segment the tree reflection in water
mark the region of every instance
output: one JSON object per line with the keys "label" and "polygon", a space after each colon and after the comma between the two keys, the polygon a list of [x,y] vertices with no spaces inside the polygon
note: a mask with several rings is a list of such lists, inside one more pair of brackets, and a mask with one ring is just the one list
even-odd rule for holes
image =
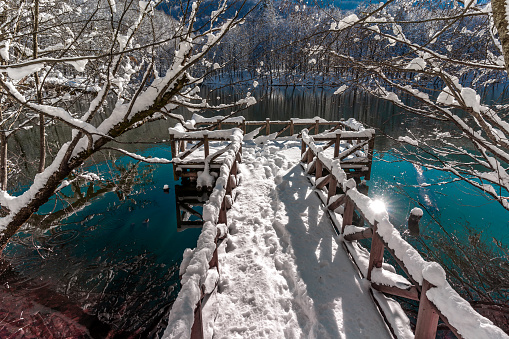
{"label": "tree reflection in water", "polygon": [[[104,173],[103,180],[88,181],[78,176],[69,179],[72,183],[60,192],[48,205],[47,214],[34,214],[25,230],[16,235],[5,254],[2,264],[0,279],[0,337],[21,337],[32,338],[51,337],[60,338],[151,337],[164,328],[164,322],[178,290],[178,262],[162,262],[155,253],[136,245],[136,237],[138,233],[148,232],[148,222],[141,225],[126,225],[124,215],[138,209],[143,213],[143,207],[151,202],[142,195],[152,187],[154,167],[137,163],[126,165],[119,162],[108,161],[109,171]],[[95,241],[100,238],[109,236],[112,232],[128,238],[119,244]],[[95,209],[91,215],[86,208],[93,202]]]}

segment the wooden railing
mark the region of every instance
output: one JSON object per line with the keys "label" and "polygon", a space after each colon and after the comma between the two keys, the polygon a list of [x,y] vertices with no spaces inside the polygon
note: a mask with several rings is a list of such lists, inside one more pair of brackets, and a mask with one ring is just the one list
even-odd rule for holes
{"label": "wooden railing", "polygon": [[233,138],[230,145],[225,153],[216,182],[209,199],[203,208],[203,215],[204,224],[196,248],[185,256],[180,268],[181,282],[181,290],[174,304],[167,329],[170,333],[165,333],[165,337],[176,338],[188,338],[199,339],[203,338],[202,308],[217,286],[219,275],[217,248],[226,237],[228,230],[226,213],[233,203],[232,192],[237,185],[238,164],[241,160],[241,138]]}
{"label": "wooden railing", "polygon": [[337,121],[330,121],[317,117],[307,119],[293,118],[289,120],[272,120],[268,117],[263,121],[247,121],[242,117],[221,117],[205,118],[196,114],[193,117],[196,127],[200,127],[207,126],[209,130],[223,129],[226,126],[233,126],[241,129],[245,135],[248,131],[248,127],[260,127],[259,133],[263,133],[267,136],[275,132],[275,137],[280,137],[286,130],[290,136],[296,135],[300,137],[300,130],[307,129],[310,134],[312,130],[314,134],[320,133],[321,126],[329,127],[325,132],[332,132],[338,130],[356,130],[348,122],[343,120]]}
{"label": "wooden railing", "polygon": [[[207,130],[199,131],[185,131],[181,129],[170,128],[170,143],[175,181],[181,178],[190,178],[197,179],[199,171],[203,171],[206,165],[209,170],[218,170],[224,162],[217,159],[221,156],[231,147],[236,137],[240,143],[242,140],[242,134],[239,129],[231,129],[219,131],[211,131]],[[210,154],[210,142],[221,142],[221,145],[216,149],[214,154]],[[199,157],[195,156],[198,150],[203,150],[203,155]],[[189,143],[193,145],[188,148]],[[240,149],[239,158],[241,154],[241,148]],[[208,186],[210,191],[212,186]]]}
{"label": "wooden railing", "polygon": [[[314,143],[322,139],[315,139],[303,130],[302,137],[302,162],[306,164],[308,174],[315,173],[315,187],[327,193],[323,195],[328,210],[333,211],[342,208],[342,224],[338,223],[338,230],[343,236],[347,248],[359,269],[370,283],[373,289],[384,293],[418,301],[419,305],[414,338],[421,339],[435,338],[439,317],[458,338],[506,338],[504,332],[478,313],[450,287],[445,278],[445,272],[439,264],[425,261],[415,249],[402,238],[399,233],[390,222],[386,210],[377,211],[373,209],[378,204],[357,190],[355,181],[341,168],[340,160],[328,158],[324,153],[322,147]],[[385,248],[391,255],[408,277],[401,276],[384,263]],[[367,251],[354,240],[371,238],[368,263],[361,261],[358,251]],[[352,226],[355,212],[369,227]],[[398,330],[393,323],[391,329],[396,338]],[[472,325],[465,329],[465,324],[470,322]]]}

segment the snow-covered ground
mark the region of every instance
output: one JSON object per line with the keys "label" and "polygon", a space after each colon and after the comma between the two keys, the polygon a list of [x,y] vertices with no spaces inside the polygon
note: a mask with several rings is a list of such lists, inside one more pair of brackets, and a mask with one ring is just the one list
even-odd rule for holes
{"label": "snow-covered ground", "polygon": [[340,238],[336,236],[329,219],[298,163],[300,156],[300,143],[295,141],[278,142],[273,141],[264,146],[255,146],[244,145],[239,187],[235,190],[236,200],[228,214],[229,235],[227,241],[221,246],[219,258],[220,275],[218,292],[213,295],[203,309],[206,338],[391,338],[389,331],[371,299],[367,282],[360,277],[342,246]]}

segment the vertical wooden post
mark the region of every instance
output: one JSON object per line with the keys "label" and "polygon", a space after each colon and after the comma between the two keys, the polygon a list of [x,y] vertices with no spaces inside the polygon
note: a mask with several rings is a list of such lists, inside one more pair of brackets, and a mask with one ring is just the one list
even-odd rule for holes
{"label": "vertical wooden post", "polygon": [[314,155],[311,149],[312,148],[308,148],[307,155],[307,163],[311,163],[313,160]]}
{"label": "vertical wooden post", "polygon": [[245,120],[243,120],[241,126],[243,133],[246,134],[246,124]]}
{"label": "vertical wooden post", "polygon": [[301,158],[306,151],[306,144],[304,140],[302,140],[301,143]]}
{"label": "vertical wooden post", "polygon": [[238,170],[237,160],[237,156],[236,154],[236,159],[234,161],[232,165],[231,172],[231,174],[235,176],[236,178]]}
{"label": "vertical wooden post", "polygon": [[342,235],[344,232],[344,228],[345,230],[346,225],[351,225],[353,222],[353,217],[355,206],[354,202],[352,201],[350,197],[346,196],[345,200],[345,204],[344,209],[343,216]]}
{"label": "vertical wooden post", "polygon": [[220,120],[219,118],[216,122],[218,126],[218,129],[221,130],[222,128],[221,118]]}
{"label": "vertical wooden post", "polygon": [[204,146],[204,154],[205,160],[209,155],[209,145],[208,134],[206,133],[205,132],[203,136]]}
{"label": "vertical wooden post", "polygon": [[415,333],[415,339],[420,339],[435,338],[438,324],[439,316],[435,311],[425,293],[433,286],[427,281],[423,279],[423,282],[420,300]]}
{"label": "vertical wooden post", "polygon": [[213,255],[209,263],[209,268],[217,267],[218,269],[218,254],[217,247],[218,237],[217,234],[214,240],[215,245],[215,249],[213,253]]}
{"label": "vertical wooden post", "polygon": [[237,186],[235,175],[231,174],[230,174],[229,178],[230,182],[230,185],[232,190],[236,188]]}
{"label": "vertical wooden post", "polygon": [[179,143],[179,152],[184,152],[185,150],[185,141],[183,140],[182,139]]}
{"label": "vertical wooden post", "polygon": [[365,177],[366,180],[370,180],[371,169],[372,167],[372,161],[374,149],[375,138],[374,134],[369,141],[368,144],[368,155],[367,153],[368,161],[368,171]]}
{"label": "vertical wooden post", "polygon": [[340,133],[336,133],[336,138],[334,148],[334,158],[338,157],[340,148],[340,138],[341,134]]}
{"label": "vertical wooden post", "polygon": [[202,317],[201,306],[201,299],[200,299],[197,304],[195,309],[194,316],[194,321],[193,325],[191,329],[191,339],[202,339],[204,338],[203,329]]}
{"label": "vertical wooden post", "polygon": [[411,210],[407,223],[410,234],[411,235],[415,236],[419,236],[420,234],[419,224],[421,217],[422,219],[423,214],[422,210],[418,208],[415,208]]}
{"label": "vertical wooden post", "polygon": [[[175,139],[173,134],[170,134],[170,144],[172,159],[175,159],[177,156],[177,151]],[[176,164],[173,164],[174,180],[178,180],[178,177],[176,169]]]}
{"label": "vertical wooden post", "polygon": [[315,120],[315,124],[314,131],[315,129],[315,134],[319,134],[319,120],[317,120],[319,119]]}
{"label": "vertical wooden post", "polygon": [[218,223],[222,223],[227,224],[226,209],[224,198],[219,212],[218,221]]}
{"label": "vertical wooden post", "polygon": [[382,267],[383,259],[384,248],[384,244],[381,238],[377,232],[377,227],[378,221],[377,223],[376,219],[372,227],[373,227],[373,231],[371,247],[370,254],[369,262],[367,279],[371,281],[371,274],[374,267],[378,268]]}
{"label": "vertical wooden post", "polygon": [[290,119],[290,136],[293,136],[294,132],[294,123],[292,119]]}
{"label": "vertical wooden post", "polygon": [[266,135],[269,135],[270,133],[270,118],[266,118]]}
{"label": "vertical wooden post", "polygon": [[316,161],[315,178],[316,179],[322,177],[323,166],[321,162],[317,157]]}
{"label": "vertical wooden post", "polygon": [[329,205],[330,199],[330,198],[336,194],[337,182],[337,178],[333,175],[330,176],[330,177],[328,189],[327,205]]}

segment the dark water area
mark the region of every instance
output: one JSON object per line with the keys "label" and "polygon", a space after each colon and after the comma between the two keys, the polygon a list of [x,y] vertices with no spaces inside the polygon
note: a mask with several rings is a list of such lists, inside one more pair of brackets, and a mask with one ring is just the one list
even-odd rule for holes
{"label": "dark water area", "polygon": [[[61,194],[46,204],[23,230],[17,234],[5,252],[5,261],[10,263],[1,277],[0,294],[0,337],[40,338],[53,336],[57,338],[156,337],[164,327],[164,320],[179,289],[178,268],[185,248],[195,247],[201,229],[189,229],[177,233],[176,218],[175,184],[171,165],[136,164],[134,160],[119,156],[115,159],[105,156],[93,158],[86,169],[101,176],[102,180],[92,183],[81,179],[63,189]],[[399,146],[384,134],[396,139],[411,130],[416,133],[426,133],[441,125],[402,112],[389,103],[355,92],[333,95],[333,89],[280,87],[268,91],[259,89],[253,92],[259,103],[240,113],[250,120],[305,118],[319,117],[331,120],[354,118],[377,129],[376,154],[369,194],[385,201],[393,222],[403,233],[409,211],[420,202],[428,210],[423,219],[421,233],[426,237],[438,228],[431,215],[450,231],[461,234],[464,222],[483,232],[483,236],[495,237],[504,243],[509,243],[509,232],[507,212],[467,185],[458,182],[439,186],[426,185],[448,179],[443,173],[416,167],[407,162],[397,162],[386,151]],[[167,128],[174,125],[175,121],[160,121],[127,134],[122,140],[133,143],[119,145],[127,150],[140,152],[145,156],[171,158],[169,145],[164,142],[151,144],[167,138]],[[239,89],[238,93],[230,89],[214,90],[202,89],[216,104],[240,98],[246,89]],[[16,146],[28,157],[38,148],[21,142]],[[58,130],[57,142],[63,142],[70,131]],[[26,137],[37,141],[35,131],[27,131]],[[180,113],[189,118],[193,113],[184,110]],[[162,188],[166,183],[171,187],[168,194]],[[209,117],[211,112],[200,113]]]}

